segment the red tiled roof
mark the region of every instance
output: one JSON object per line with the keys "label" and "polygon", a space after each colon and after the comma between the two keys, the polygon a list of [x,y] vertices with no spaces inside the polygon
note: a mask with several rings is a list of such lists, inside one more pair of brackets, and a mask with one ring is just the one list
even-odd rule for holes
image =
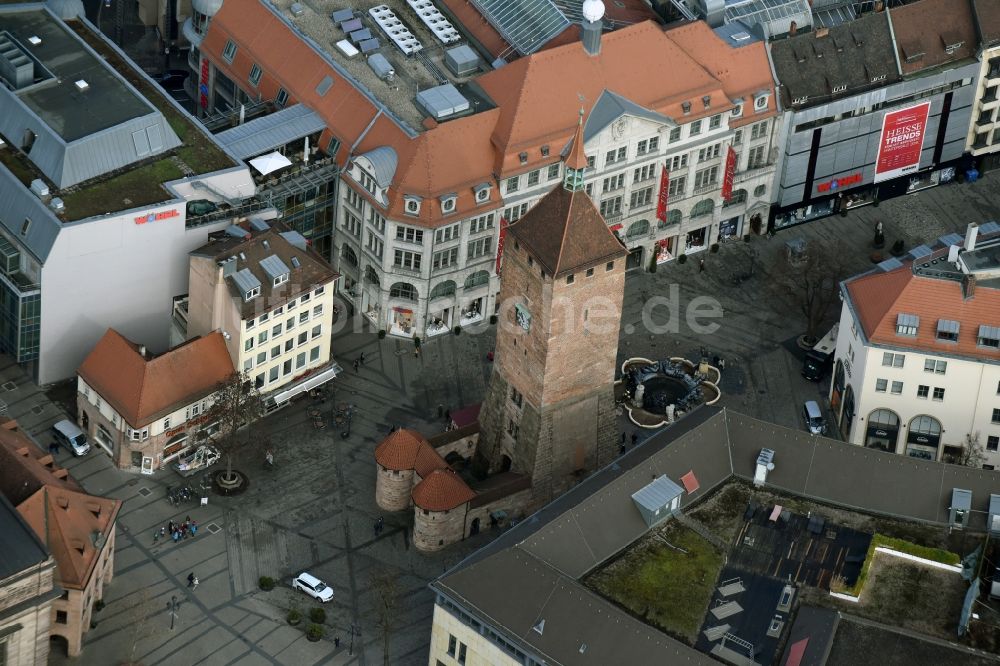
{"label": "red tiled roof", "polygon": [[111,536],[115,521],[122,504],[121,500],[99,497],[51,485],[45,485],[16,507],[23,517],[49,549],[56,562],[60,586],[72,589],[84,589],[89,581],[104,543]]}
{"label": "red tiled roof", "polygon": [[414,470],[422,477],[426,477],[433,469],[444,469],[448,466],[436,451],[420,433],[407,429],[400,429],[387,436],[378,446],[375,451],[375,460],[384,468],[394,470]]}
{"label": "red tiled roof", "polygon": [[558,278],[580,268],[625,256],[628,252],[607,225],[589,196],[583,191],[570,191],[561,186],[556,186],[520,219],[508,228],[508,233],[521,242],[550,275]]}
{"label": "red tiled roof", "polygon": [[[850,300],[868,339],[875,343],[951,355],[961,355],[980,358],[1000,359],[1000,350],[981,347],[976,343],[979,325],[1000,326],[1000,289],[978,286],[971,297],[965,298],[962,284],[957,281],[914,275],[910,264],[892,271],[865,275],[847,282],[846,286]],[[916,315],[920,320],[916,337],[896,335],[896,318],[900,313]],[[937,340],[937,323],[942,319],[960,322],[958,342]]]}
{"label": "red tiled roof", "polygon": [[217,331],[185,343],[149,360],[141,355],[138,346],[113,329],[109,329],[86,358],[78,371],[80,377],[118,412],[127,423],[134,428],[146,425],[158,417],[199,398],[210,394],[234,372],[231,358],[221,333]]}
{"label": "red tiled roof", "polygon": [[414,487],[411,493],[412,500],[417,507],[430,511],[444,511],[453,509],[472,500],[475,496],[475,492],[454,472],[449,469],[437,469],[432,471],[419,483]]}
{"label": "red tiled roof", "polygon": [[67,470],[56,464],[52,455],[44,451],[17,429],[17,421],[6,421],[0,429],[0,494],[4,494],[13,505],[18,505],[46,485],[82,492],[82,487],[69,475]]}

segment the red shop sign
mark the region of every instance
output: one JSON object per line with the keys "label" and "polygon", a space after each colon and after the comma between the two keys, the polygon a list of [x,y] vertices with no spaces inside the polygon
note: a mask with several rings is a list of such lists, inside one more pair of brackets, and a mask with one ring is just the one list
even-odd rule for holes
{"label": "red shop sign", "polygon": [[175,209],[164,211],[157,213],[150,213],[146,215],[133,218],[136,225],[141,225],[154,222],[172,218],[179,216],[179,212]]}

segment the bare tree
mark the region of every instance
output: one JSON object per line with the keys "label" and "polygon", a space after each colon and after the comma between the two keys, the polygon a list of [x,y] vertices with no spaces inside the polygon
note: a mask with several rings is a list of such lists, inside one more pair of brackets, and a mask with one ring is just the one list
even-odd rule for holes
{"label": "bare tree", "polygon": [[214,443],[226,459],[226,471],[223,479],[230,482],[234,480],[232,469],[232,459],[234,454],[244,448],[260,443],[260,438],[252,437],[249,431],[241,432],[243,428],[258,419],[263,414],[263,402],[261,396],[252,379],[245,371],[234,374],[219,386],[214,396],[214,402],[210,410],[210,420],[218,421],[219,431]]}
{"label": "bare tree", "polygon": [[143,587],[132,595],[124,607],[123,615],[127,624],[125,628],[129,647],[128,658],[123,662],[123,666],[139,666],[141,662],[135,661],[139,643],[162,632],[164,627],[153,623],[154,616],[160,609],[153,598],[148,588]]}
{"label": "bare tree", "polygon": [[376,625],[381,633],[383,641],[383,657],[385,666],[390,666],[390,640],[399,615],[399,599],[400,593],[398,576],[392,572],[383,569],[371,573],[371,588],[375,598]]}
{"label": "bare tree", "polygon": [[985,453],[980,441],[980,432],[966,434],[966,435],[959,454],[955,458],[955,464],[976,468],[981,468],[986,459]]}
{"label": "bare tree", "polygon": [[825,248],[816,241],[808,241],[798,252],[790,248],[777,265],[777,273],[772,280],[788,297],[796,308],[806,319],[805,337],[810,341],[816,340],[819,330],[830,309],[839,300],[839,283],[848,276],[849,268],[847,263],[848,249],[840,242],[832,248]]}

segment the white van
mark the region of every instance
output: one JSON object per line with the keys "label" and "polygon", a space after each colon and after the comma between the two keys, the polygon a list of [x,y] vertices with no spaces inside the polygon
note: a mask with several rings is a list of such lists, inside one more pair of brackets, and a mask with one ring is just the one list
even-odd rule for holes
{"label": "white van", "polygon": [[818,435],[826,434],[827,426],[817,401],[806,401],[803,406],[803,413],[807,429],[811,434]]}
{"label": "white van", "polygon": [[53,428],[53,433],[57,441],[63,446],[69,449],[74,455],[81,456],[87,454],[90,450],[90,445],[85,434],[74,422],[64,419],[54,424]]}

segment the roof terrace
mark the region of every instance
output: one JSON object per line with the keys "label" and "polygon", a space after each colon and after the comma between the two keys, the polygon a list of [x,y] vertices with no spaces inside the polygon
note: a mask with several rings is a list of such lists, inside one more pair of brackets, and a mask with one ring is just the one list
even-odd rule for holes
{"label": "roof terrace", "polygon": [[[108,212],[159,203],[174,198],[161,184],[191,175],[208,173],[237,166],[235,161],[206,136],[191,118],[167,99],[160,89],[114,48],[82,22],[69,20],[61,38],[39,35],[52,51],[52,63],[49,69],[57,76],[76,76],[79,71],[93,88],[87,92],[108,93],[108,98],[91,94],[82,114],[72,91],[56,93],[45,88],[30,93],[26,105],[45,106],[47,117],[39,114],[67,142],[128,120],[137,114],[145,115],[159,111],[180,142],[178,146],[69,187],[59,188],[16,145],[17,137],[2,137],[9,145],[0,147],[0,162],[27,188],[35,178],[48,183],[51,194],[64,200],[65,210],[56,214],[64,221],[78,220]],[[12,16],[35,15],[40,28],[58,23],[38,9],[27,12],[4,15],[5,25]],[[95,58],[72,38],[71,32],[84,41],[100,58]],[[111,69],[127,81],[131,89],[112,74]]]}
{"label": "roof terrace", "polygon": [[[296,3],[292,0],[275,0],[272,7],[287,21],[311,39],[332,59],[368,90],[396,116],[416,131],[420,131],[427,116],[415,102],[417,93],[442,84],[453,83],[470,102],[470,113],[493,106],[475,86],[466,86],[485,66],[481,60],[472,68],[460,75],[454,74],[445,64],[445,51],[462,44],[464,27],[451,20],[452,30],[430,29],[430,21],[449,21],[446,15],[425,21],[405,0],[317,0],[307,3]],[[380,54],[389,62],[394,74],[388,77],[378,75],[368,61],[375,54]],[[408,31],[417,42],[408,39],[398,47],[386,31]],[[440,10],[444,4],[436,1],[430,9],[426,2],[416,3],[427,11]],[[387,7],[394,16],[394,21],[384,10],[377,12],[379,20],[368,10]],[[338,43],[346,40],[351,48],[339,48]],[[356,33],[367,31],[371,37],[364,39]],[[295,15],[291,10],[293,3],[297,6]],[[384,30],[380,24],[391,25]]]}

